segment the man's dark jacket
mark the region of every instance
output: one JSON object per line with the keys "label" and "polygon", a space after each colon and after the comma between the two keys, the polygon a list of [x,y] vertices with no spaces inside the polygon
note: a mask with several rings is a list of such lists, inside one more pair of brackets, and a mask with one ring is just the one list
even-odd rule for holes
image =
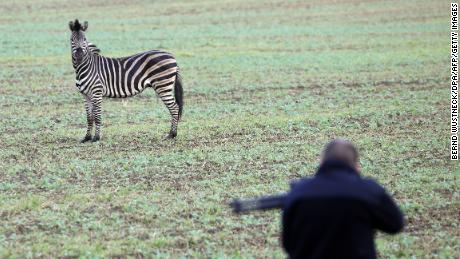
{"label": "man's dark jacket", "polygon": [[283,230],[282,239],[283,245],[290,258],[375,258],[374,236],[375,228],[388,233],[396,233],[402,230],[404,223],[403,215],[393,200],[379,184],[372,180],[361,177],[357,171],[343,163],[336,161],[328,161],[322,164],[314,177],[302,180],[296,184],[288,195],[283,211]]}

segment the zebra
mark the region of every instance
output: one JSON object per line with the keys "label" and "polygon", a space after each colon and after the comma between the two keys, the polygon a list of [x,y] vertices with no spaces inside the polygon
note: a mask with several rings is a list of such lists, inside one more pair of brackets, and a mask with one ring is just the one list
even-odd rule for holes
{"label": "zebra", "polygon": [[[88,22],[80,23],[77,19],[69,22],[71,48],[72,64],[76,74],[76,86],[85,98],[85,107],[87,118],[87,132],[81,143],[89,141],[95,142],[100,140],[101,122],[101,105],[103,97],[116,98],[123,98],[135,96],[148,87],[152,87],[170,112],[171,117],[171,128],[167,138],[175,138],[177,134],[177,127],[183,111],[183,91],[182,82],[179,72],[179,68],[175,59],[170,53],[157,50],[152,50],[121,58],[111,58],[103,56],[95,45],[87,41],[85,33],[88,27]],[[95,134],[92,138],[93,123],[95,127]]]}

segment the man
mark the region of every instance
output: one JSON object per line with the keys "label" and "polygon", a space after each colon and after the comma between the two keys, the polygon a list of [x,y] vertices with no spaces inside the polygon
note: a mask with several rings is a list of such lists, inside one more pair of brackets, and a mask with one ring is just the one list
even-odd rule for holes
{"label": "man", "polygon": [[349,141],[338,139],[329,143],[324,150],[321,164],[315,176],[311,178],[305,179],[296,184],[288,195],[283,211],[283,230],[282,239],[283,245],[290,258],[376,258],[374,242],[374,233],[376,228],[388,233],[396,233],[402,230],[404,223],[403,215],[393,200],[379,184],[372,180],[361,177],[358,154],[354,146]]}

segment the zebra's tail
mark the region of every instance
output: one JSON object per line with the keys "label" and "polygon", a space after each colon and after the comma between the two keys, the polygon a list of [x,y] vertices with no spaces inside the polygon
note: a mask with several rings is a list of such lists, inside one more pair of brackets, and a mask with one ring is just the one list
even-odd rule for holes
{"label": "zebra's tail", "polygon": [[181,78],[178,72],[176,75],[174,90],[174,94],[175,100],[179,107],[179,119],[181,118],[183,110],[183,88]]}

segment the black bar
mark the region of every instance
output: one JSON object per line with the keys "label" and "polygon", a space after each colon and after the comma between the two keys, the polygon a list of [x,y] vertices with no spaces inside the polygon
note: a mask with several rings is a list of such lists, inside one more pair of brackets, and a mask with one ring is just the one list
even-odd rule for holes
{"label": "black bar", "polygon": [[278,209],[282,209],[286,198],[286,194],[281,194],[279,195],[266,196],[262,197],[253,199],[243,200],[235,199],[230,205],[235,213],[241,213],[254,210],[263,210]]}

